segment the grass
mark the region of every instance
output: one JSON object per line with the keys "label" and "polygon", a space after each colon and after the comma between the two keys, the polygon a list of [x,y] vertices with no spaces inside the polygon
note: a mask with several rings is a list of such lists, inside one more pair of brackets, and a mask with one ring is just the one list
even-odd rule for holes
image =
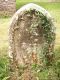
{"label": "grass", "polygon": [[8,30],[10,19],[11,18],[0,18],[0,55],[8,54],[7,53],[8,49]]}
{"label": "grass", "polygon": [[1,57],[0,55],[0,80],[7,80],[9,77],[9,67],[8,69],[9,62],[8,57],[6,55]]}
{"label": "grass", "polygon": [[19,1],[21,0],[16,0],[16,6],[18,10],[21,6],[22,6],[28,3],[32,3],[30,2],[35,3],[45,8],[51,10],[55,10],[53,9],[57,10],[55,9],[60,9],[60,3],[57,3],[53,2],[55,3],[43,2],[38,2],[32,1],[28,2],[30,1],[24,2]]}
{"label": "grass", "polygon": [[[18,2],[37,2],[37,0],[15,0]],[[38,0],[38,2],[48,2],[48,0]]]}
{"label": "grass", "polygon": [[[11,19],[11,17],[6,18],[2,17],[4,18],[0,17],[0,80],[7,80],[8,76],[8,71],[6,71],[6,67],[8,70],[7,64],[8,66],[8,57],[4,55],[8,55],[8,33],[9,23]],[[38,2],[35,2],[35,0],[33,0],[33,2],[39,5],[40,5],[50,12],[50,13],[54,18],[56,29],[56,35],[55,48],[55,52],[54,50],[55,56],[55,60],[56,62],[55,61],[56,69],[55,67],[56,71],[55,72],[60,76],[60,67],[59,69],[60,63],[60,3],[44,3],[40,2],[42,3]],[[16,5],[17,9],[18,9],[25,4],[29,3],[28,0],[27,0],[24,2],[21,1],[23,0],[17,0],[16,3]],[[45,76],[46,79],[48,75],[48,68],[47,70],[44,70],[44,72],[39,73],[40,77],[43,78]],[[51,67],[49,70],[50,70],[53,75],[52,69]],[[55,80],[57,79],[52,79]],[[2,69],[1,67],[2,65]],[[60,79],[60,77],[58,78]],[[31,1],[32,3],[32,0]],[[53,67],[54,69],[54,66]],[[1,71],[2,70],[4,71]],[[54,75],[55,77],[55,74]]]}

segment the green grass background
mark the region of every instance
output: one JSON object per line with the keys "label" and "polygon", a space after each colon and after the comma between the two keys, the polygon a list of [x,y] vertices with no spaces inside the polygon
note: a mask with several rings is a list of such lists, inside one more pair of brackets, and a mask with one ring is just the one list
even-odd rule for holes
{"label": "green grass background", "polygon": [[[16,0],[16,8],[17,10],[22,6],[28,3],[32,2],[39,5],[43,7],[51,14],[54,19],[54,23],[56,27],[56,34],[55,47],[54,52],[55,50],[56,63],[58,63],[59,61],[59,65],[60,67],[60,3],[56,3],[42,2],[37,1],[39,2],[36,1],[38,0],[28,0],[30,1],[26,0],[24,1],[22,0]],[[8,55],[8,44],[9,46],[8,39],[8,33],[9,25],[11,18],[11,17],[2,16],[2,18],[0,15],[0,71],[1,71],[0,74],[3,74],[1,75],[0,76],[0,80],[7,80],[8,72],[6,72],[6,67],[3,67],[3,66],[7,66],[8,60],[7,62],[8,58],[5,58],[4,55]],[[42,71],[41,77],[45,76],[46,78],[47,74],[47,71],[43,72]],[[57,69],[60,73],[59,69],[60,71],[60,68]],[[1,69],[1,65],[2,65],[2,69]],[[4,76],[6,77],[3,77]]]}

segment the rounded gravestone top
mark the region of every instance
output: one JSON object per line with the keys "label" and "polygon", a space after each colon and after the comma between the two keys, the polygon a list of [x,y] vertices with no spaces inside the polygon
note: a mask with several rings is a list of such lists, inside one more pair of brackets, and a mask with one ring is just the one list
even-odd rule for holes
{"label": "rounded gravestone top", "polygon": [[21,12],[30,10],[31,9],[35,9],[35,10],[40,12],[49,19],[53,19],[52,18],[49,12],[42,7],[37,5],[33,3],[28,3],[30,4],[25,5],[18,10],[14,15],[12,18],[11,23],[14,21],[18,20],[18,16]]}

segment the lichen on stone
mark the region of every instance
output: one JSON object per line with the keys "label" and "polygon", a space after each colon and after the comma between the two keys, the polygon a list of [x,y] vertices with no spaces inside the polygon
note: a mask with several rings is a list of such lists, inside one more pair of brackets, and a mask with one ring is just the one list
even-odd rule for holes
{"label": "lichen on stone", "polygon": [[[10,45],[11,49],[10,49],[12,53],[13,59],[12,61],[15,68],[17,68],[14,70],[18,69],[18,71],[17,75],[19,76],[23,77],[22,76],[24,75],[25,76],[26,71],[30,70],[29,71],[29,76],[33,70],[34,73],[34,71],[36,72],[38,71],[38,67],[40,67],[39,71],[42,70],[43,70],[43,68],[47,66],[51,66],[53,61],[53,54],[54,56],[53,51],[54,47],[55,35],[54,29],[55,29],[52,19],[48,12],[44,9],[34,4],[33,3],[33,8],[30,3],[26,8],[26,6],[17,11],[16,13],[12,19],[10,27],[9,32]],[[19,74],[21,73],[21,68],[19,67],[23,66],[22,69],[23,70],[21,75],[18,75]],[[31,77],[30,75],[29,79]],[[20,79],[23,80],[25,79]],[[27,80],[29,80],[28,78]]]}

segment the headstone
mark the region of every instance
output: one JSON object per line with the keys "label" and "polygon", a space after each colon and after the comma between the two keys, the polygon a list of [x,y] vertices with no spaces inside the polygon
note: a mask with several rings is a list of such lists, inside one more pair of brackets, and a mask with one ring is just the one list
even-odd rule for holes
{"label": "headstone", "polygon": [[29,4],[28,4],[19,9],[15,14],[12,19],[11,22],[9,30],[9,44],[10,42],[9,51],[10,62],[11,70],[11,74],[12,74],[10,78],[10,80],[37,80],[37,75],[35,73],[38,73],[36,72],[34,73],[34,69],[36,68],[38,72],[38,69],[41,70],[47,65],[48,66],[52,65],[53,57],[54,39],[55,40],[54,24],[53,23],[52,18],[48,12],[43,8],[35,4],[31,3]]}
{"label": "headstone", "polygon": [[3,15],[6,16],[11,16],[15,13],[16,9],[16,0],[0,0],[0,15],[3,16]]}

